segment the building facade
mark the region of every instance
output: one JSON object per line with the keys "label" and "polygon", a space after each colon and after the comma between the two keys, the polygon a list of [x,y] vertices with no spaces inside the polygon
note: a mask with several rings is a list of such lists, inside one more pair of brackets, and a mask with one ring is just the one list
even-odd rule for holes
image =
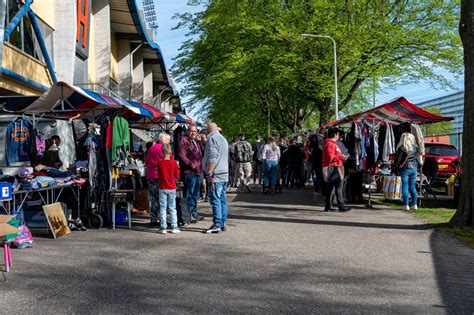
{"label": "building facade", "polygon": [[423,102],[417,105],[423,108],[431,107],[438,108],[441,110],[442,115],[446,116],[450,116],[455,118],[454,123],[454,133],[462,133],[463,129],[464,103],[464,91],[460,91],[455,93]]}
{"label": "building facade", "polygon": [[3,40],[0,45],[1,74],[0,81],[0,95],[39,95],[45,92],[57,81],[62,81],[103,93],[112,93],[126,99],[149,104],[166,112],[178,112],[180,107],[178,94],[166,68],[161,50],[156,41],[157,24],[155,12],[158,8],[155,0],[0,0],[0,25],[6,26],[0,30],[0,36]]}

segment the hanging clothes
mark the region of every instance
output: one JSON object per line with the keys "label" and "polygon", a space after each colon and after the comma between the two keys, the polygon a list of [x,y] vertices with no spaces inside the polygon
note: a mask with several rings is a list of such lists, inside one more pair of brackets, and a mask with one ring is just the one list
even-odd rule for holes
{"label": "hanging clothes", "polygon": [[32,139],[33,127],[27,118],[22,118],[18,121],[13,121],[8,124],[6,132],[5,157],[7,166],[10,166],[12,162],[23,162],[31,160],[31,153]]}
{"label": "hanging clothes", "polygon": [[366,161],[367,153],[366,149],[367,137],[367,130],[364,124],[361,124],[360,127],[360,163],[359,161],[360,170],[365,170],[366,168]]}
{"label": "hanging clothes", "polygon": [[126,158],[126,152],[130,152],[130,134],[129,125],[126,119],[119,115],[117,115],[113,121],[112,140],[112,161],[116,161],[118,158],[123,162]]}
{"label": "hanging clothes", "polygon": [[88,157],[88,164],[89,182],[92,189],[94,189],[96,185],[96,180],[98,172],[98,156],[97,158],[99,147],[99,137],[94,128],[89,133],[85,141],[85,146],[87,147]]}
{"label": "hanging clothes", "polygon": [[424,162],[425,148],[424,136],[420,126],[416,124],[412,123],[414,124],[411,124],[411,132],[414,136],[417,142],[418,146],[417,160],[422,166]]}
{"label": "hanging clothes", "polygon": [[46,147],[46,141],[43,134],[37,129],[34,129],[33,131],[31,149],[31,164],[34,166],[42,162],[45,153]]}
{"label": "hanging clothes", "polygon": [[389,158],[389,156],[395,154],[395,150],[396,146],[393,128],[391,124],[388,122],[386,122],[387,128],[386,127],[385,139],[383,148],[382,153],[382,159],[381,157],[382,162],[388,162]]}

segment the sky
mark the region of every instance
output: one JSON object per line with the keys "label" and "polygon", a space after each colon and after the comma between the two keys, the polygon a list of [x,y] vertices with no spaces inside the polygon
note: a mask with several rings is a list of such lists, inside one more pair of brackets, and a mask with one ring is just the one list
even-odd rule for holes
{"label": "sky", "polygon": [[[177,13],[196,12],[201,8],[186,5],[188,0],[155,0],[159,9],[158,16],[159,31],[158,42],[162,50],[167,68],[170,69],[173,64],[173,58],[177,56],[181,44],[186,38],[186,30],[182,29],[178,30],[171,30],[179,22],[172,17]],[[464,81],[462,78],[456,78],[451,74],[441,69],[437,73],[444,75],[452,84],[456,89],[451,89],[447,88],[441,89],[432,87],[429,82],[421,82],[414,84],[399,85],[394,88],[387,88],[376,92],[376,105],[380,105],[400,96],[403,96],[411,102],[416,104],[428,100],[450,94],[463,89]],[[187,111],[191,118],[196,118],[195,113]],[[177,83],[178,90],[182,89],[182,85]],[[187,99],[181,100],[185,103]]]}

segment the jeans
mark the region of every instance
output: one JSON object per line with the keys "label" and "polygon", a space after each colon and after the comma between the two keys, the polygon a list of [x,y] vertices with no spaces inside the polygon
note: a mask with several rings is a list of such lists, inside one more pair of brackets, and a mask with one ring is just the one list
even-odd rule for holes
{"label": "jeans", "polygon": [[172,229],[178,229],[177,217],[176,206],[176,190],[165,190],[159,189],[160,212],[160,229],[166,230],[167,226],[166,215],[166,210],[169,209],[170,213],[171,225]]}
{"label": "jeans", "polygon": [[402,181],[402,198],[405,206],[409,206],[409,191],[410,191],[412,198],[413,205],[417,205],[417,195],[416,184],[417,170],[415,169],[405,169],[400,172],[401,177]]}
{"label": "jeans", "polygon": [[275,189],[276,183],[276,179],[278,171],[278,161],[276,160],[265,160],[264,163],[264,186],[271,189]]}
{"label": "jeans", "polygon": [[186,196],[188,208],[189,213],[191,217],[198,218],[197,201],[200,195],[201,183],[201,176],[194,174],[185,174],[185,176]]}
{"label": "jeans", "polygon": [[227,186],[227,182],[217,182],[213,184],[209,183],[209,189],[208,187],[209,194],[209,198],[213,213],[213,225],[216,227],[221,227],[226,225],[227,223],[228,208],[227,203],[226,194]]}
{"label": "jeans", "polygon": [[330,209],[331,207],[331,196],[333,188],[335,188],[336,197],[337,199],[339,208],[343,208],[345,207],[343,195],[343,182],[341,179],[341,181],[335,184],[333,184],[327,183],[326,189],[325,202],[325,209]]}
{"label": "jeans", "polygon": [[159,216],[159,204],[160,206],[159,199],[158,179],[148,179],[149,192],[150,204],[150,216],[153,221],[157,221]]}
{"label": "jeans", "polygon": [[254,168],[253,173],[253,181],[255,185],[257,182],[257,177],[258,179],[258,184],[261,185],[263,169],[263,163],[260,161],[254,161],[253,163]]}
{"label": "jeans", "polygon": [[252,167],[251,162],[246,162],[248,163],[237,163],[239,180],[239,186],[238,184],[239,189],[243,190],[245,185],[246,186],[249,184],[252,173]]}

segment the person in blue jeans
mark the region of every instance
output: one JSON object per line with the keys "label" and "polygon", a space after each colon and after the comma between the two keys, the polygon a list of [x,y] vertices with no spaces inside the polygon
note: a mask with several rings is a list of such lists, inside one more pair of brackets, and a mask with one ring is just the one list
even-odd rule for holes
{"label": "person in blue jeans", "polygon": [[204,168],[207,175],[208,187],[210,203],[212,207],[213,215],[213,223],[211,227],[203,232],[209,234],[222,232],[227,230],[227,219],[228,209],[226,197],[227,186],[229,178],[229,164],[228,160],[229,152],[229,146],[227,140],[220,134],[216,123],[210,122],[207,126],[208,137],[206,143],[206,147],[203,160]]}
{"label": "person in blue jeans", "polygon": [[276,139],[273,137],[269,137],[267,143],[263,148],[262,153],[262,159],[264,163],[264,194],[267,194],[269,191],[272,195],[275,192],[276,180],[278,173],[278,166],[279,160],[281,156],[280,149],[276,142]]}
{"label": "person in blue jeans", "polygon": [[411,193],[413,209],[417,211],[417,195],[416,182],[419,165],[418,160],[417,162],[418,146],[416,140],[413,134],[407,132],[402,134],[399,144],[397,146],[394,165],[394,169],[399,171],[402,181],[402,197],[405,210],[409,210],[409,195]]}
{"label": "person in blue jeans", "polygon": [[180,179],[180,172],[176,161],[171,156],[171,146],[168,144],[163,144],[162,151],[164,159],[160,161],[159,160],[157,169],[158,173],[159,191],[160,219],[160,227],[159,234],[167,234],[167,221],[166,219],[167,209],[169,209],[172,229],[171,233],[176,234],[180,232],[178,227],[176,205],[176,179]]}

